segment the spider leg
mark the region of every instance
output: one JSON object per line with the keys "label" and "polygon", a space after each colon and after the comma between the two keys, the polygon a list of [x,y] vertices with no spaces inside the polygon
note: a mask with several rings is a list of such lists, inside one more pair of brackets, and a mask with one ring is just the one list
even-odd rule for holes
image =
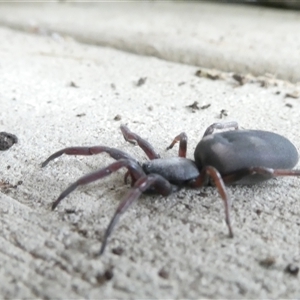
{"label": "spider leg", "polygon": [[[265,180],[273,178],[279,176],[300,176],[300,170],[277,169],[276,169],[261,167],[249,167],[251,168],[247,168],[236,171],[230,174],[226,175],[223,176],[223,181],[227,184],[238,182],[238,181],[243,179],[248,176],[255,175],[260,175],[265,178]],[[261,179],[258,181],[262,181]],[[247,184],[247,182],[244,183]]]}
{"label": "spider leg", "polygon": [[67,196],[79,186],[87,184],[103,178],[118,170],[123,167],[125,167],[130,171],[130,175],[133,177],[134,181],[138,180],[141,177],[145,175],[143,170],[142,169],[139,164],[132,160],[128,159],[121,159],[111,164],[107,167],[103,168],[92,173],[86,175],[80,178],[61,193],[57,199],[52,204],[52,210],[54,210],[60,202],[63,199]]}
{"label": "spider leg", "polygon": [[214,123],[207,128],[203,136],[204,137],[211,134],[217,129],[223,129],[234,128],[232,129],[237,130],[239,129],[238,124],[237,122],[233,121],[229,122],[221,123]]}
{"label": "spider leg", "polygon": [[179,142],[179,149],[178,156],[181,157],[186,157],[187,147],[187,136],[185,132],[183,132],[176,136],[172,142],[166,149],[167,150],[172,149],[174,145],[178,142]]}
{"label": "spider leg", "polygon": [[224,182],[220,174],[217,170],[217,169],[211,166],[208,166],[204,168],[203,169],[198,177],[194,180],[189,183],[193,187],[200,187],[206,184],[207,182],[207,176],[211,177],[216,186],[218,190],[222,200],[223,200],[225,208],[225,219],[229,232],[229,237],[233,238],[233,233],[231,225],[230,216],[230,206],[229,199]]}
{"label": "spider leg", "polygon": [[43,162],[41,166],[44,167],[52,160],[64,154],[71,155],[86,155],[86,156],[98,154],[104,152],[108,154],[113,158],[117,160],[122,159],[129,159],[135,161],[137,161],[135,159],[128,154],[122,151],[115,148],[112,148],[104,146],[95,146],[91,147],[73,147],[65,148],[56,152],[49,157]]}
{"label": "spider leg", "polygon": [[123,199],[117,208],[117,209],[106,230],[103,240],[99,255],[103,255],[106,245],[107,245],[107,241],[119,219],[122,214],[139,198],[142,193],[151,188],[153,188],[158,193],[164,196],[170,195],[173,191],[173,186],[165,179],[161,176],[157,174],[151,174],[149,175],[140,177],[136,182],[133,187],[130,191]]}
{"label": "spider leg", "polygon": [[137,143],[140,148],[144,151],[150,160],[158,158],[160,158],[160,155],[157,153],[156,152],[153,147],[149,142],[142,138],[138,135],[130,131],[128,127],[122,124],[120,128],[121,130],[125,140],[133,144],[135,144]]}

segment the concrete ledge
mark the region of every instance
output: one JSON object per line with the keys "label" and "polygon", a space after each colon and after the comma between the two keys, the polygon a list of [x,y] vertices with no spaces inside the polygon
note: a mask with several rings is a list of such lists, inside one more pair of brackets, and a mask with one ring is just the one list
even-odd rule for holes
{"label": "concrete ledge", "polygon": [[176,62],[240,73],[251,73],[255,75],[261,75],[269,73],[276,77],[294,82],[300,81],[300,66],[299,57],[300,41],[298,37],[300,32],[299,11],[283,11],[267,8],[199,2],[174,2],[152,1],[153,2],[83,3],[51,3],[19,4],[10,5],[3,2],[0,7],[0,24],[33,32],[50,34],[54,32],[71,36],[82,42],[104,46],[108,46],[134,53],[153,56]]}

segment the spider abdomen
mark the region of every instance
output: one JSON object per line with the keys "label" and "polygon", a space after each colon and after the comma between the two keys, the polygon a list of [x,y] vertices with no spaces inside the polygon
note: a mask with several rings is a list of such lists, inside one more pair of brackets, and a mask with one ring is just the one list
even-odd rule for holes
{"label": "spider abdomen", "polygon": [[271,132],[256,130],[240,130],[238,131],[230,131],[209,135],[205,137],[200,141],[195,150],[195,161],[199,168],[209,165],[214,167],[223,175],[231,173],[245,168],[254,167],[263,167],[277,169],[289,169],[294,167],[298,161],[298,153],[294,145],[286,138],[275,133]]}

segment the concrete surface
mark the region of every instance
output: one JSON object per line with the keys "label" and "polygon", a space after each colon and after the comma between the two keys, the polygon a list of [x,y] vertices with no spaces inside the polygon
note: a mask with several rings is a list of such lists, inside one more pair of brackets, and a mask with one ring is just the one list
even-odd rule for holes
{"label": "concrete surface", "polygon": [[[8,150],[1,152],[0,179],[0,240],[0,295],[7,299],[25,298],[64,299],[86,298],[95,299],[130,298],[220,298],[233,299],[266,298],[299,298],[299,276],[284,271],[289,263],[296,267],[300,265],[299,237],[299,194],[300,178],[282,178],[252,187],[227,187],[232,201],[231,215],[235,234],[234,239],[228,239],[222,202],[215,188],[209,187],[197,190],[184,189],[166,198],[159,196],[143,196],[121,219],[110,240],[104,257],[97,257],[104,231],[120,200],[130,187],[123,184],[124,171],[119,171],[106,179],[78,189],[62,202],[56,211],[52,212],[50,206],[60,192],[82,175],[109,164],[113,160],[105,155],[89,157],[60,157],[42,169],[39,164],[56,150],[73,145],[107,145],[122,149],[143,161],[147,158],[141,150],[125,142],[118,128],[122,122],[150,141],[163,156],[177,156],[177,148],[166,152],[165,148],[177,134],[184,130],[189,136],[188,157],[193,158],[193,150],[207,126],[215,122],[237,120],[242,128],[256,128],[269,130],[285,135],[300,149],[299,129],[300,101],[285,95],[295,95],[299,87],[291,83],[269,78],[247,78],[242,86],[230,74],[202,69],[200,77],[194,75],[199,68],[97,46],[81,44],[66,36],[56,35],[35,35],[1,27],[0,66],[0,129],[18,135],[19,142]],[[187,108],[197,100],[199,107],[211,106],[199,110]],[[143,85],[137,86],[138,79],[147,77]],[[0,10],[9,12],[8,6],[2,4]],[[20,7],[10,13],[22,15]],[[44,11],[44,18],[48,18],[48,11]],[[24,20],[29,11],[24,9]]]}
{"label": "concrete surface", "polygon": [[104,1],[100,3],[67,3],[63,1],[59,3],[29,3],[10,5],[2,3],[0,11],[0,24],[24,30],[49,34],[56,32],[65,35],[70,35],[83,42],[105,46],[109,46],[134,53],[159,57],[167,60],[204,67],[257,75],[269,73],[279,78],[296,82],[300,81],[299,68],[300,43],[299,34],[300,30],[299,11],[289,11],[239,5],[221,5],[216,3],[179,1],[172,2],[166,1],[120,1],[111,3]]}

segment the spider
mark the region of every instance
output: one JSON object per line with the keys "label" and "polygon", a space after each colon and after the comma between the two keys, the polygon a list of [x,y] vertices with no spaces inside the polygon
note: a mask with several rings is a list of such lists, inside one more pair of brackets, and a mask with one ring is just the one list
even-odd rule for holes
{"label": "spider", "polygon": [[[108,166],[80,178],[63,191],[52,204],[53,211],[61,201],[79,186],[84,185],[105,177],[118,170],[125,167],[127,171],[124,178],[125,184],[130,176],[132,188],[119,204],[106,230],[99,254],[103,254],[109,237],[122,214],[139,198],[142,193],[157,193],[163,196],[167,196],[185,186],[197,188],[210,184],[215,185],[224,203],[225,213],[225,219],[229,233],[229,237],[234,237],[230,219],[230,203],[225,184],[254,184],[278,176],[300,176],[300,170],[291,170],[298,162],[299,156],[295,147],[289,140],[284,137],[272,132],[257,130],[239,130],[237,122],[232,121],[225,123],[215,123],[207,128],[202,138],[196,147],[193,160],[186,158],[187,146],[187,135],[183,132],[176,136],[166,150],[171,149],[179,141],[179,148],[178,157],[161,158],[150,143],[135,133],[131,132],[127,126],[121,125],[120,129],[125,140],[133,144],[137,144],[145,153],[150,160],[140,163],[128,154],[118,149],[105,146],[81,147],[72,147],[63,149],[51,155],[42,165],[43,168],[52,160],[64,154],[71,155],[95,155],[103,152],[109,154],[115,161]],[[227,129],[227,131],[214,133],[214,130]]]}

